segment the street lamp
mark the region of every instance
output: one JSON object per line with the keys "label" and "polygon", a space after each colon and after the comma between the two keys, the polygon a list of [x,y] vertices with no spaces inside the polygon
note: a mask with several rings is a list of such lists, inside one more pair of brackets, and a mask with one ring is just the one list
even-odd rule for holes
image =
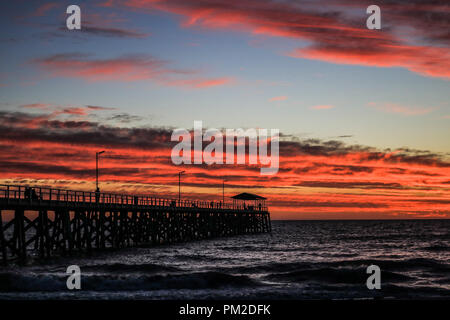
{"label": "street lamp", "polygon": [[223,201],[222,202],[224,206],[224,196],[225,182],[227,180],[223,179],[222,192],[223,190]]}
{"label": "street lamp", "polygon": [[104,153],[106,151],[99,151],[101,152],[96,152],[96,192],[97,192],[101,191],[99,190],[98,181],[98,177],[99,173],[98,164],[99,155]]}
{"label": "street lamp", "polygon": [[178,173],[179,179],[179,204],[181,200],[181,176],[184,172],[185,174],[185,171],[181,171]]}

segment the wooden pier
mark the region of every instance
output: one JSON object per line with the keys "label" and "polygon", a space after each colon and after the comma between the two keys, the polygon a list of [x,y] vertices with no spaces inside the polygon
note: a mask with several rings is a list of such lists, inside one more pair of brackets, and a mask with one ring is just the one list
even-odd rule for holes
{"label": "wooden pier", "polygon": [[30,255],[42,258],[60,254],[68,256],[72,253],[99,249],[157,245],[218,237],[271,232],[270,214],[265,204],[257,206],[249,206],[209,201],[199,201],[157,198],[131,195],[80,191],[10,185],[0,185],[0,236],[1,260],[4,265],[12,260],[24,263]]}

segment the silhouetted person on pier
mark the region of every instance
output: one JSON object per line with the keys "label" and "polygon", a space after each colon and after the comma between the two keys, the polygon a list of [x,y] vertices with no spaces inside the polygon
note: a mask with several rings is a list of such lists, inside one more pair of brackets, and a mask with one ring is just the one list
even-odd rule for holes
{"label": "silhouetted person on pier", "polygon": [[134,205],[138,205],[139,204],[138,197],[139,196],[134,196]]}
{"label": "silhouetted person on pier", "polygon": [[34,200],[40,200],[40,199],[36,192],[34,188],[31,188],[31,199]]}
{"label": "silhouetted person on pier", "polygon": [[30,187],[26,187],[25,190],[25,199],[30,200],[39,200],[39,198],[34,189]]}
{"label": "silhouetted person on pier", "polygon": [[260,212],[262,209],[262,204],[260,203],[258,204],[259,210]]}
{"label": "silhouetted person on pier", "polygon": [[31,200],[31,188],[27,187],[25,187],[25,191],[24,193],[25,199],[29,200],[30,198]]}
{"label": "silhouetted person on pier", "polygon": [[100,199],[100,190],[98,187],[95,192],[95,195],[96,203],[98,203]]}

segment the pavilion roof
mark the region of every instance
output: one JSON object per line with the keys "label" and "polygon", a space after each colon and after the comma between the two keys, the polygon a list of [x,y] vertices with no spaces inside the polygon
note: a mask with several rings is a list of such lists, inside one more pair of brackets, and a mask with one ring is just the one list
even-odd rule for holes
{"label": "pavilion roof", "polygon": [[255,194],[247,193],[241,193],[232,197],[231,198],[238,200],[266,200],[266,198]]}

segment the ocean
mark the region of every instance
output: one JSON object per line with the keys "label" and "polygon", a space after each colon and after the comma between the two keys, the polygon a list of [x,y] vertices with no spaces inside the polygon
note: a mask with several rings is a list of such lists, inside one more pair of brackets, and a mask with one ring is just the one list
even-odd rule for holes
{"label": "ocean", "polygon": [[[450,220],[399,220],[395,221],[272,221],[272,234],[247,235],[143,248],[131,248],[80,255],[75,257],[61,257],[42,262],[35,261],[26,266],[14,266],[0,267],[0,299],[216,299],[450,299]],[[70,265],[78,265],[81,270],[81,290],[68,290],[66,286],[66,268]],[[381,289],[369,290],[366,285],[367,277],[366,268],[373,264],[379,266],[381,271]]]}

